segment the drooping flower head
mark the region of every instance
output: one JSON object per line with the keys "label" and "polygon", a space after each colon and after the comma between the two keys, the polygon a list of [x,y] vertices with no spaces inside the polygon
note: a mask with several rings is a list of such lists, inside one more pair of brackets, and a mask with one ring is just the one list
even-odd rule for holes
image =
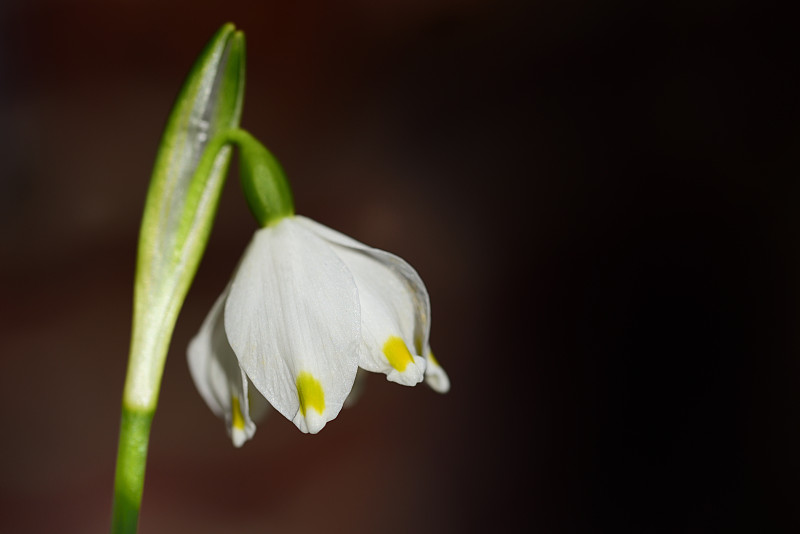
{"label": "drooping flower head", "polygon": [[[188,348],[189,365],[198,390],[214,412],[225,419],[235,446],[239,446],[255,433],[254,419],[265,409],[264,399],[304,432],[316,433],[336,417],[352,389],[358,368],[386,374],[388,380],[405,385],[415,385],[424,380],[434,389],[443,393],[449,389],[449,378],[433,357],[429,343],[431,316],[428,292],[414,268],[397,256],[365,245],[312,220],[294,214],[289,190],[277,163],[261,145],[240,145],[243,171],[243,181],[250,181],[248,199],[263,227],[256,232],[227,288],[221,295]],[[257,180],[271,182],[283,180],[284,184],[252,184]]]}

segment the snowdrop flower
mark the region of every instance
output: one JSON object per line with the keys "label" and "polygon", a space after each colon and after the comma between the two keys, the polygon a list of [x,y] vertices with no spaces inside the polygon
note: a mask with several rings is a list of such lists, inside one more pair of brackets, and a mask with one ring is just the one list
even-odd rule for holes
{"label": "snowdrop flower", "polygon": [[[271,196],[270,203],[287,205],[259,218],[267,224],[256,232],[227,288],[216,302],[187,350],[191,373],[199,391],[214,413],[224,418],[235,446],[240,446],[256,432],[254,422],[265,409],[264,399],[305,433],[316,433],[337,416],[353,387],[358,368],[386,374],[387,380],[412,387],[424,380],[436,391],[445,392],[450,388],[447,375],[434,358],[429,345],[431,318],[428,292],[414,268],[397,256],[365,245],[308,218],[293,215],[291,198],[284,198],[288,185],[277,201]],[[249,155],[240,147],[243,159]]]}

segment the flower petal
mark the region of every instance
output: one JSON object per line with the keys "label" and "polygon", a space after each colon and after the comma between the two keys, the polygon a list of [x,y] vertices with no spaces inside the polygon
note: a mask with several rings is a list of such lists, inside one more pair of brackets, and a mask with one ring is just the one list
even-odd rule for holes
{"label": "flower petal", "polygon": [[438,393],[447,393],[450,388],[450,383],[448,375],[435,358],[430,348],[427,348],[426,352],[427,356],[426,358],[427,364],[425,371],[425,378],[426,384]]}
{"label": "flower petal", "polygon": [[353,407],[359,400],[363,393],[366,386],[366,371],[360,368],[358,368],[352,389],[345,401],[343,407],[348,409]]}
{"label": "flower petal", "polygon": [[248,386],[246,390],[249,404],[249,412],[251,419],[255,422],[261,421],[268,414],[271,409],[271,405],[255,387],[248,378]]}
{"label": "flower petal", "polygon": [[290,217],[257,231],[244,256],[232,283],[225,309],[225,331],[241,366],[256,388],[281,413],[296,424],[301,431],[315,433],[338,414],[353,385],[358,363],[360,332],[360,309],[356,285],[347,268],[328,244]]}
{"label": "flower petal", "polygon": [[247,378],[244,374],[227,340],[224,330],[224,304],[228,294],[227,288],[217,300],[203,323],[198,334],[191,341],[188,348],[188,361],[190,372],[200,394],[215,414],[224,419],[234,445],[239,447],[254,435],[256,427],[250,416],[250,407]]}
{"label": "flower petal", "polygon": [[427,345],[430,331],[430,306],[428,293],[421,279],[414,269],[401,258],[387,252],[369,247],[325,226],[303,217],[297,217],[298,221],[334,246],[336,253],[345,263],[351,272],[358,288],[361,310],[363,347],[359,364],[363,368],[373,372],[384,372],[389,380],[406,385],[414,385],[423,380],[426,362],[422,354]]}

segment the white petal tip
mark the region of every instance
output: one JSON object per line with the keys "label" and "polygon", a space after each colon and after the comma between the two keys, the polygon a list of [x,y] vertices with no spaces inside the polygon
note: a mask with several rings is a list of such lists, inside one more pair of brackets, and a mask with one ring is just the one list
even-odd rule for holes
{"label": "white petal tip", "polygon": [[249,438],[249,437],[244,429],[233,428],[231,432],[231,437],[234,447],[240,448]]}
{"label": "white petal tip", "polygon": [[229,425],[229,432],[228,432],[233,444],[236,448],[240,448],[255,435],[256,427],[252,421],[242,419],[242,415],[238,415],[239,420],[237,421],[234,415],[234,423]]}
{"label": "white petal tip", "polygon": [[426,383],[430,388],[439,393],[447,393],[450,389],[450,381],[448,376],[444,369],[440,366],[434,357],[432,352],[428,351],[428,363],[425,374],[425,379]]}
{"label": "white petal tip", "polygon": [[304,433],[316,434],[324,427],[327,421],[323,414],[318,413],[315,409],[309,409],[305,415],[299,410],[293,420],[298,429]]}
{"label": "white petal tip", "polygon": [[450,382],[448,377],[441,368],[435,371],[429,371],[425,377],[426,384],[435,391],[442,394],[447,393],[450,389]]}
{"label": "white petal tip", "polygon": [[414,386],[423,380],[426,367],[426,363],[424,358],[417,356],[413,356],[413,362],[408,362],[405,366],[402,371],[393,367],[387,374],[387,380],[403,385]]}

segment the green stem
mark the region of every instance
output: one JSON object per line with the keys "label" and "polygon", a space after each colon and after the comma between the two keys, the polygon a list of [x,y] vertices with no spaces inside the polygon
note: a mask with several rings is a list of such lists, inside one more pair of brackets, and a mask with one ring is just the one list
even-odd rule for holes
{"label": "green stem", "polygon": [[147,412],[132,410],[123,404],[115,481],[111,533],[116,534],[135,534],[137,530],[139,510],[143,491],[144,476],[150,429],[154,411]]}

